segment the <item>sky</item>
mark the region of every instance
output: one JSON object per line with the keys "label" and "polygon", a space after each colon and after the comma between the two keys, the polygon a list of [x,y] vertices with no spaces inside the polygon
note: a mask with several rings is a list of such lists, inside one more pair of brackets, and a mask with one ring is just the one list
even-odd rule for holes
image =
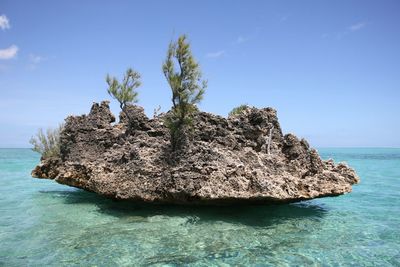
{"label": "sky", "polygon": [[204,100],[199,106],[201,110],[226,116],[231,109],[241,104],[246,104],[261,108],[270,106],[277,109],[283,133],[293,133],[302,138],[306,138],[313,147],[400,147],[400,1],[393,0],[371,1],[366,0],[310,1],[213,1],[154,1],[98,1],[40,1],[0,0],[0,147],[30,147],[29,139],[40,128],[56,127],[67,116],[88,113],[93,102],[110,100],[113,113],[119,113],[118,104],[107,94],[106,73],[120,78],[129,66],[141,72],[143,84],[139,89],[139,103],[150,117],[160,104],[162,112],[171,108],[171,91],[162,73],[161,67],[169,42],[182,34],[187,34],[195,57],[199,62],[208,85]]}

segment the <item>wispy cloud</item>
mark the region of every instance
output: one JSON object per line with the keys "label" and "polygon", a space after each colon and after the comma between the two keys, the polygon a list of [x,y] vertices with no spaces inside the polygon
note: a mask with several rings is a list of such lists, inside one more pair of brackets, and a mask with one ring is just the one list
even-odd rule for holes
{"label": "wispy cloud", "polygon": [[207,58],[218,58],[224,55],[225,54],[225,50],[222,50],[220,51],[208,53],[206,55]]}
{"label": "wispy cloud", "polygon": [[339,40],[347,36],[348,35],[360,30],[366,27],[369,24],[366,22],[360,22],[349,26],[345,29],[342,31],[334,33],[325,33],[320,36],[323,38],[335,38]]}
{"label": "wispy cloud", "polygon": [[246,42],[251,38],[240,36],[236,39],[236,43],[238,44],[241,44]]}
{"label": "wispy cloud", "polygon": [[38,64],[45,60],[45,59],[47,59],[42,56],[33,54],[30,54],[29,57],[29,61],[34,64]]}
{"label": "wispy cloud", "polygon": [[238,47],[242,44],[254,39],[255,39],[261,30],[261,27],[258,27],[253,30],[253,33],[245,35],[240,35],[230,43],[230,47],[225,47],[225,49],[223,50],[218,51],[214,52],[211,52],[207,54],[206,55],[207,58],[219,58],[227,54],[228,51],[228,54],[230,50]]}
{"label": "wispy cloud", "polygon": [[17,55],[18,49],[19,48],[15,45],[11,45],[10,47],[4,49],[0,49],[0,59],[4,59],[4,60],[8,59],[12,59],[13,58]]}
{"label": "wispy cloud", "polygon": [[9,19],[8,19],[6,15],[0,15],[0,27],[2,30],[9,29],[10,27]]}
{"label": "wispy cloud", "polygon": [[34,54],[30,54],[29,56],[29,60],[28,69],[33,70],[35,70],[41,62],[45,61],[46,59],[45,57],[38,55]]}
{"label": "wispy cloud", "polygon": [[328,38],[332,35],[328,33],[324,33],[320,35],[322,36],[320,37],[324,38]]}
{"label": "wispy cloud", "polygon": [[280,21],[283,22],[287,21],[289,19],[290,15],[286,14],[288,15],[283,15],[280,17]]}
{"label": "wispy cloud", "polygon": [[258,26],[251,31],[253,32],[248,33],[245,35],[239,35],[235,41],[234,40],[233,44],[242,44],[255,39],[258,37],[262,30],[262,27]]}
{"label": "wispy cloud", "polygon": [[360,30],[366,26],[368,24],[364,22],[360,22],[355,24],[354,24],[348,27],[348,30],[352,31],[352,32]]}

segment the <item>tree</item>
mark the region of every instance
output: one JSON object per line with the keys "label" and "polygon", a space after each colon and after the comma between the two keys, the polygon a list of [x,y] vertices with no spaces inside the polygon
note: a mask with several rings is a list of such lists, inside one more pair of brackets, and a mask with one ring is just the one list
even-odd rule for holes
{"label": "tree", "polygon": [[134,90],[141,85],[140,77],[141,78],[140,74],[131,68],[129,68],[126,72],[123,79],[121,83],[114,77],[110,77],[107,73],[106,81],[109,87],[107,91],[109,94],[111,96],[119,102],[121,110],[122,110],[128,119],[128,121],[132,121],[126,109],[126,105],[130,103],[138,103],[138,93]]}
{"label": "tree", "polygon": [[196,105],[203,99],[204,93],[207,86],[207,81],[202,79],[202,76],[199,64],[197,63],[192,54],[186,35],[183,35],[178,38],[177,42],[170,42],[166,59],[162,66],[162,69],[172,91],[172,103],[173,105],[170,113],[166,118],[166,124],[170,131],[172,148],[175,149],[180,145],[184,137],[187,127],[192,125],[193,116],[197,109]]}
{"label": "tree", "polygon": [[46,134],[42,129],[39,129],[36,135],[37,136],[31,137],[30,142],[33,146],[32,150],[41,154],[44,159],[46,158],[58,156],[60,152],[60,133],[65,125],[61,124],[57,127],[59,128],[51,129],[51,128],[46,130]]}

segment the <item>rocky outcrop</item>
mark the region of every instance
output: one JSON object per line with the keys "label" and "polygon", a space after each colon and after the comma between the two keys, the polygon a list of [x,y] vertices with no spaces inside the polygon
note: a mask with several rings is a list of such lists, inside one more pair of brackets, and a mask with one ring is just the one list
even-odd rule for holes
{"label": "rocky outcrop", "polygon": [[[300,140],[293,134],[283,135],[274,108],[258,109],[249,107],[239,114],[226,118],[201,111],[195,116],[193,129],[187,146],[176,152],[170,151],[169,132],[163,122],[163,114],[152,119],[146,117],[143,108],[131,105],[127,110],[132,122],[128,125],[126,116],[122,113],[118,124],[112,124],[116,120],[109,110],[108,101],[100,104],[95,103],[88,115],[68,117],[60,138],[61,146],[60,157],[44,160],[31,172],[34,177],[52,179],[59,183],[77,187],[116,199],[137,200],[151,202],[189,204],[219,204],[241,202],[292,202],[327,196],[337,196],[351,191],[351,186],[360,181],[354,170],[343,164],[335,165],[332,160],[326,161],[321,160],[316,150],[310,147],[305,139]],[[270,147],[270,154],[267,153],[268,139],[271,127],[273,129]]]}

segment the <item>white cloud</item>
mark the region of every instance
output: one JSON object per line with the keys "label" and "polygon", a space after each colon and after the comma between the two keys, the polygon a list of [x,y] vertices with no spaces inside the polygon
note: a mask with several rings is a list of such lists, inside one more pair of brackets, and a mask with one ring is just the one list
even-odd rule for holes
{"label": "white cloud", "polygon": [[325,34],[321,34],[322,39],[323,38],[327,38],[331,36],[331,34],[327,33],[323,33]]}
{"label": "white cloud", "polygon": [[29,56],[29,61],[33,64],[38,64],[45,60],[45,58],[39,55],[31,54]]}
{"label": "white cloud", "polygon": [[250,39],[242,36],[239,36],[236,41],[237,44],[240,44],[248,41]]}
{"label": "white cloud", "polygon": [[320,36],[323,38],[335,38],[339,40],[340,40],[348,35],[360,30],[366,27],[369,23],[365,22],[359,22],[348,27],[342,31],[334,33],[325,33]]}
{"label": "white cloud", "polygon": [[18,50],[18,47],[16,45],[12,45],[8,48],[4,49],[0,49],[0,59],[10,59],[14,58],[17,54]]}
{"label": "white cloud", "polygon": [[361,23],[354,24],[347,28],[349,29],[349,30],[353,32],[356,31],[360,30],[366,26],[366,23],[364,22],[359,22]]}
{"label": "white cloud", "polygon": [[37,69],[38,65],[42,62],[46,60],[47,58],[44,57],[39,55],[31,54],[29,56],[29,64],[27,66],[29,70],[33,70]]}
{"label": "white cloud", "polygon": [[280,21],[283,22],[287,21],[289,19],[290,15],[284,15],[280,17]]}
{"label": "white cloud", "polygon": [[8,18],[7,19],[6,15],[1,15],[0,18],[0,28],[3,30],[8,29],[10,28],[10,24]]}
{"label": "white cloud", "polygon": [[218,58],[224,55],[225,53],[225,51],[223,50],[219,51],[210,53],[207,54],[206,57],[211,58]]}

